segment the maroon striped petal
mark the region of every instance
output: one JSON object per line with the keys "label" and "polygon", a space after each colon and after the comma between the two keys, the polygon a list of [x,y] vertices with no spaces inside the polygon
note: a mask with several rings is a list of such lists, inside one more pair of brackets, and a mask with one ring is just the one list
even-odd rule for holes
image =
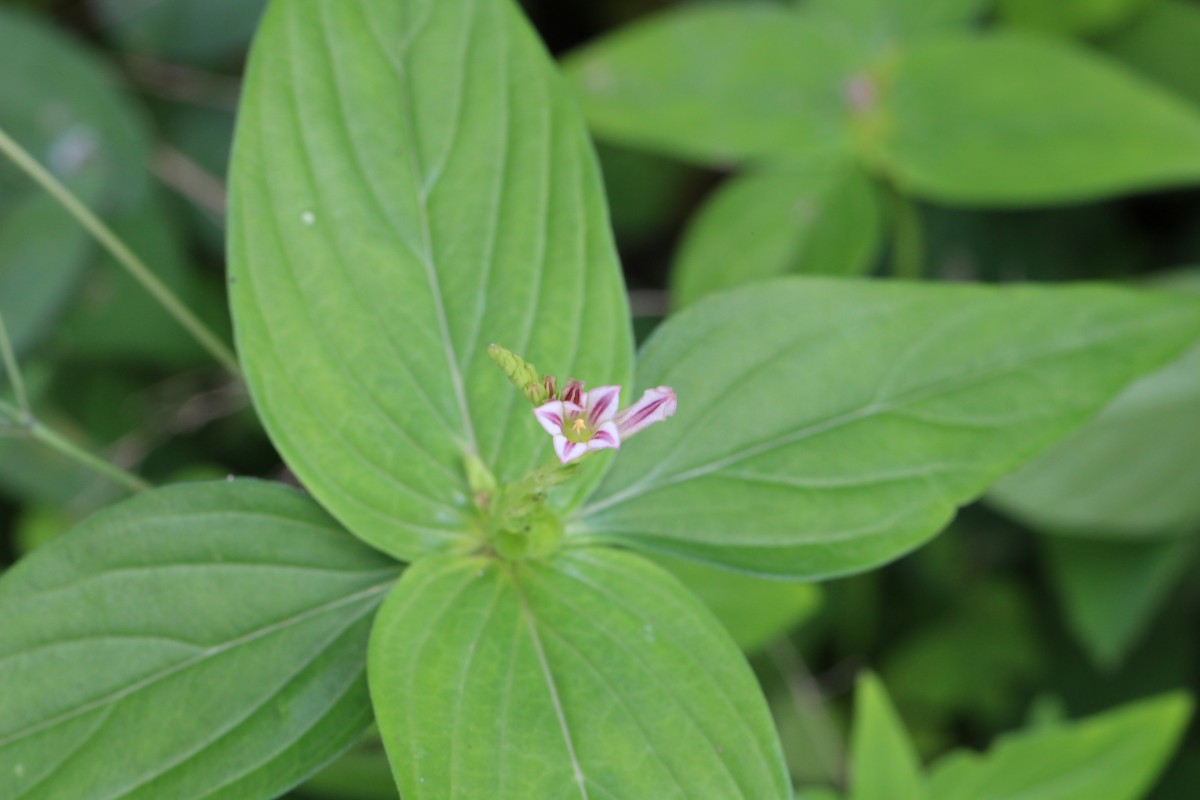
{"label": "maroon striped petal", "polygon": [[566,413],[563,401],[550,401],[533,409],[534,414],[538,421],[547,432],[552,435],[562,435]]}
{"label": "maroon striped petal", "polygon": [[573,460],[580,457],[588,452],[588,447],[586,444],[569,441],[565,436],[557,435],[553,439],[554,451],[563,464],[568,463]]}
{"label": "maroon striped petal", "polygon": [[620,386],[602,386],[586,392],[587,423],[590,428],[598,429],[615,416],[619,404]]}
{"label": "maroon striped petal", "polygon": [[610,421],[602,424],[595,432],[587,444],[589,450],[612,449],[620,448],[620,438],[617,426],[614,422]]}
{"label": "maroon striped petal", "polygon": [[660,386],[645,391],[642,397],[633,405],[619,412],[616,418],[620,439],[627,439],[649,425],[666,419],[675,414],[677,403],[675,393],[670,387]]}

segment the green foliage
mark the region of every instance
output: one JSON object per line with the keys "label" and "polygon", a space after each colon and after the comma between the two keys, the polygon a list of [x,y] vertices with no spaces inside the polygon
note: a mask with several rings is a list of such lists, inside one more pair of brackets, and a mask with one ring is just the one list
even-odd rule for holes
{"label": "green foliage", "polygon": [[717,164],[764,157],[807,157],[844,151],[848,141],[840,81],[857,66],[857,58],[828,36],[824,28],[785,8],[765,3],[684,6],[618,32],[578,52],[563,64],[567,76],[576,86],[591,128],[602,137]]}
{"label": "green foliage", "polygon": [[0,721],[0,796],[46,798],[272,797],[353,742],[371,720],[364,675],[366,638],[372,613],[398,575],[398,566],[344,534],[319,508],[296,492],[252,481],[185,485],[159,490],[106,510],[23,561],[0,581],[0,617],[6,621],[0,644],[0,684],[22,690],[7,693]]}
{"label": "green foliage", "polygon": [[58,318],[85,270],[87,258],[91,253],[86,234],[75,226],[70,216],[47,195],[28,195],[3,209],[4,216],[0,223],[0,313],[9,329],[14,348],[19,353],[28,352],[48,334],[50,327]]}
{"label": "green foliage", "polygon": [[818,585],[760,578],[740,572],[713,567],[699,562],[657,554],[649,556],[651,560],[668,570],[703,602],[724,626],[735,642],[746,652],[757,651],[768,645],[792,629],[811,619],[817,612],[822,602],[823,593]]}
{"label": "green foliage", "polygon": [[[22,76],[22,80],[6,81],[0,96],[0,126],[27,149],[39,155],[62,181],[88,200],[105,203],[108,208],[129,208],[141,200],[147,187],[148,136],[140,115],[114,87],[118,82],[111,68],[86,48],[49,25],[23,11],[7,6],[0,8],[0,72]],[[0,209],[11,199],[33,189],[6,164],[0,170],[0,186],[5,189]],[[21,193],[12,191],[19,183]]]}
{"label": "green foliage", "polygon": [[[988,497],[997,506],[1042,532],[1090,537],[1145,539],[1200,531],[1200,493],[1196,492],[1195,480],[1200,471],[1200,416],[1195,412],[1200,402],[1200,343],[1167,366],[1129,386],[1099,416],[993,487]],[[1198,274],[1192,271],[1177,274],[1176,282]]]}
{"label": "green foliage", "polygon": [[[205,353],[187,333],[111,258],[106,258],[84,281],[77,303],[58,330],[59,342],[76,357],[100,360],[128,360],[173,366],[206,361]],[[159,278],[190,304],[201,308],[207,317],[222,320],[222,327],[229,327],[215,298],[197,281],[173,219],[163,211],[162,197],[145,205],[113,219],[113,229],[153,265]],[[79,227],[68,221],[63,223],[73,230]],[[113,320],[122,320],[124,324],[114,325]]]}
{"label": "green foliage", "polygon": [[978,37],[949,37],[917,46],[899,59],[887,81],[876,122],[883,131],[870,145],[873,155],[902,188],[917,195],[949,203],[1029,204],[1083,200],[1121,192],[1200,181],[1200,115],[1171,95],[1089,53],[1065,43],[1026,34],[1004,33]]}
{"label": "green foliage", "polygon": [[987,288],[792,279],[721,294],[668,320],[647,345],[639,363],[638,386],[672,385],[683,400],[674,423],[653,438],[629,442],[593,498],[578,513],[574,532],[766,574],[812,579],[853,572],[896,558],[944,528],[958,506],[979,495],[993,481],[1087,418],[1132,378],[1163,363],[1200,334],[1200,315],[1193,300],[1099,288]]}
{"label": "green foliage", "polygon": [[928,797],[920,763],[915,750],[883,686],[876,677],[868,674],[860,678],[857,687],[851,755],[854,770],[850,800],[921,800]]}
{"label": "green foliage", "polygon": [[[897,7],[898,19],[914,20],[915,30],[946,30],[873,53],[838,46],[838,36],[829,34],[830,19],[850,20],[861,36],[873,4],[827,5],[808,13],[752,4],[685,8],[629,28],[585,48],[566,63],[593,129],[602,136],[683,156],[723,162],[756,158],[833,157],[851,149],[868,169],[909,193],[943,202],[1017,204],[1075,201],[1119,192],[1200,180],[1200,116],[1168,93],[1066,42],[1015,32],[970,36],[954,32],[954,24],[974,14],[973,4],[940,4],[918,25],[919,3]],[[870,16],[886,29],[891,25],[884,16]]]}
{"label": "green foliage", "polygon": [[162,57],[205,63],[225,58],[244,49],[249,42],[267,0],[158,0],[148,3],[143,0],[89,0],[106,35],[112,37],[124,48],[140,55]]}
{"label": "green foliage", "polygon": [[1200,39],[1200,8],[1194,3],[1181,0],[1156,0],[1128,25],[1120,28],[1101,42],[1105,50],[1143,74],[1186,97],[1194,103],[1200,104],[1200,75],[1194,67],[1197,43]]}
{"label": "green foliage", "polygon": [[[324,798],[754,798],[943,800],[1144,797],[1182,733],[1190,707],[1182,691],[1075,723],[1070,717],[1195,683],[1196,421],[1200,306],[1185,287],[947,285],[939,280],[1129,279],[1200,259],[1195,194],[1124,195],[1198,183],[1200,111],[1192,101],[1193,8],[1173,1],[873,0],[684,4],[598,40],[564,61],[565,83],[514,0],[319,0],[271,4],[242,86],[242,54],[263,2],[77,0],[40,13],[0,8],[1,99],[0,234],[0,516],[12,533],[0,539],[0,798],[319,797]],[[567,378],[620,387],[620,408],[657,395],[662,424],[633,436],[628,414],[616,417],[604,451],[562,465],[546,433],[593,445],[597,420],[530,409],[560,399]],[[159,304],[197,307],[200,340],[220,329],[224,194],[234,100],[244,87],[230,193],[229,288],[248,394],[231,355],[221,373]],[[580,4],[523,3],[555,50],[650,5],[624,0]],[[1192,796],[1197,753],[1194,735],[1165,774],[1162,800]],[[116,267],[139,259],[171,290],[151,297]],[[178,482],[240,473],[297,481],[314,496],[256,481]],[[598,165],[584,122],[621,145]],[[630,307],[648,338],[634,372]],[[117,259],[89,271],[95,251],[77,220]],[[1016,729],[984,755],[953,749]],[[993,507],[957,510],[1030,461],[992,493]],[[863,279],[880,266],[923,283]],[[876,572],[946,529],[936,544]],[[860,674],[852,723],[844,695]]]}
{"label": "green foliage", "polygon": [[1119,26],[1140,10],[1158,0],[1056,0],[1050,3],[1039,0],[997,0],[998,12],[1001,19],[1010,24],[1063,34],[1078,35],[1093,35]]}
{"label": "green foliage", "polygon": [[879,49],[884,50],[900,42],[957,29],[977,19],[992,4],[992,0],[808,0],[807,6],[834,20],[843,22],[851,28],[850,33],[856,41],[874,42]]}
{"label": "green foliage", "polygon": [[[45,160],[53,172],[83,198],[108,210],[129,209],[144,198],[149,145],[142,121],[114,86],[115,80],[107,66],[79,44],[21,10],[0,6],[0,73],[22,79],[5,81],[0,93],[0,128]],[[91,252],[86,235],[52,199],[45,196],[6,163],[0,165],[0,314],[6,322],[16,351],[25,353],[48,335],[84,271]]]}
{"label": "green foliage", "polygon": [[[955,590],[950,596],[955,600],[910,635],[897,638],[880,664],[880,673],[899,701],[915,730],[926,732],[921,742],[923,752],[946,745],[928,732],[942,731],[960,719],[988,728],[1011,724],[1026,693],[1045,674],[1046,662],[1036,631],[1037,610],[1031,598],[1013,582],[995,578]],[[962,565],[957,565],[956,575],[961,575]]]}
{"label": "green foliage", "polygon": [[883,227],[881,203],[875,188],[859,168],[851,164],[780,168],[748,172],[726,182],[709,198],[686,233],[673,272],[672,298],[676,308],[688,305],[708,293],[793,272],[821,275],[853,275],[865,273],[878,255],[882,242]]}
{"label": "green foliage", "polygon": [[1131,704],[1118,710],[1077,722],[1053,722],[1002,737],[985,755],[959,749],[936,761],[926,780],[908,737],[881,684],[871,675],[861,678],[857,689],[853,739],[855,780],[851,800],[882,798],[901,800],[1012,800],[1034,796],[1048,800],[1135,800],[1141,797],[1181,734],[1191,713],[1191,702],[1177,693]]}
{"label": "green foliage", "polygon": [[[244,367],[262,421],[289,464],[318,499],[363,539],[402,559],[461,545],[468,513],[462,451],[478,452],[503,483],[517,479],[544,457],[545,436],[485,353],[489,342],[502,342],[550,374],[583,376],[595,383],[626,383],[631,358],[628,313],[606,220],[597,164],[573,107],[529,28],[506,3],[440,3],[421,26],[400,4],[276,4],[266,16],[249,73],[233,168],[231,223],[231,300]],[[419,90],[404,89],[407,70],[422,76]],[[448,54],[466,46],[467,58],[447,65]]]}
{"label": "green foliage", "polygon": [[404,798],[494,797],[498,798],[571,797],[790,798],[791,792],[766,707],[740,654],[705,609],[667,574],[637,556],[596,549],[569,550],[547,561],[505,565],[488,559],[426,558],[410,568],[381,611],[371,640],[370,679],[380,725]]}
{"label": "green foliage", "polygon": [[931,800],[1014,800],[1028,796],[1032,791],[1045,800],[1134,800],[1141,798],[1175,745],[1190,716],[1191,702],[1184,696],[1170,695],[1127,706],[1086,720],[1002,737],[984,756],[959,750],[934,764],[929,781]]}
{"label": "green foliage", "polygon": [[1049,567],[1069,626],[1097,664],[1110,670],[1122,661],[1182,577],[1195,564],[1196,546],[1194,539],[1147,541],[1095,540],[1048,536],[1043,543]]}

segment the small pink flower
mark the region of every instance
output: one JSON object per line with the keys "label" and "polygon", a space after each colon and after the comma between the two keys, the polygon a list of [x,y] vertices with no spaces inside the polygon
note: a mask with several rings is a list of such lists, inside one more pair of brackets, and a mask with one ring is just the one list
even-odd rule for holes
{"label": "small pink flower", "polygon": [[571,381],[563,392],[563,399],[550,401],[534,409],[535,416],[544,429],[552,435],[555,453],[563,464],[581,457],[589,451],[620,447],[620,438],[617,426],[613,419],[616,413],[620,390],[620,386],[602,386],[585,393],[580,382]]}
{"label": "small pink flower", "polygon": [[535,416],[543,427],[553,438],[555,453],[563,464],[581,457],[589,451],[619,447],[622,440],[633,435],[649,425],[672,416],[676,409],[676,396],[669,387],[658,387],[647,390],[639,401],[632,406],[617,412],[620,386],[604,386],[588,391],[583,391],[583,384],[577,381],[570,381],[562,394],[562,399],[548,402],[534,409]]}

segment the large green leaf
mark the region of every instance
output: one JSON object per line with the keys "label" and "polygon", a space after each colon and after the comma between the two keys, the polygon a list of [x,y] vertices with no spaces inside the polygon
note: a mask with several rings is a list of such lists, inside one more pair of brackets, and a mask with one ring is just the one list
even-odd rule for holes
{"label": "large green leaf", "polygon": [[765,702],[744,659],[711,615],[669,575],[635,555],[603,548],[561,551],[552,561],[506,564],[483,558],[432,557],[414,564],[381,610],[370,642],[369,675],[377,717],[404,800],[448,798],[647,798],[772,800],[792,795]]}
{"label": "large green leaf", "polygon": [[235,146],[231,208],[232,303],[238,343],[255,404],[271,437],[300,479],[352,532],[401,559],[451,548],[464,536],[468,492],[462,465],[465,452],[478,452],[504,482],[551,458],[548,438],[485,351],[489,342],[502,342],[548,372],[603,383],[626,383],[632,355],[628,313],[593,151],[574,105],[534,34],[509,0],[370,0],[352,3],[319,0],[271,5],[254,48]]}
{"label": "large green leaf", "polygon": [[364,670],[371,615],[398,575],[398,567],[339,528],[314,503],[290,489],[247,481],[222,482],[159,489],[105,510],[22,561],[0,580],[0,684],[6,687],[0,723],[0,797],[27,800],[39,798],[266,798],[278,795],[352,743],[371,721]]}
{"label": "large green leaf", "polygon": [[1101,45],[1105,50],[1143,74],[1190,99],[1195,104],[1200,104],[1200,71],[1195,68],[1197,43],[1200,39],[1200,5],[1182,0],[1157,0],[1129,24],[1124,26],[1102,41]]}
{"label": "large green leaf", "polygon": [[1106,668],[1117,667],[1160,609],[1170,592],[1195,561],[1197,543],[1191,539],[1141,542],[1094,540],[1047,536],[1042,543],[1046,551],[1048,567],[1069,627],[1097,664]]}
{"label": "large green leaf", "polygon": [[875,676],[868,674],[859,679],[856,691],[853,735],[850,754],[853,767],[851,800],[921,800],[927,796],[924,775],[914,746],[882,684]]}
{"label": "large green leaf", "polygon": [[1188,298],[1101,287],[1052,288],[930,285],[793,278],[764,283],[715,296],[669,319],[645,347],[639,366],[639,386],[672,385],[679,397],[678,416],[626,443],[595,496],[579,511],[571,532],[770,574],[815,578],[862,570],[895,558],[943,529],[960,505],[978,496],[989,484],[1086,419],[1128,382],[1163,363],[1200,333],[1200,306]]}
{"label": "large green leaf", "polygon": [[1021,469],[1000,481],[987,495],[992,504],[1043,532],[1098,537],[1143,539],[1166,535],[1171,536],[1200,530],[1200,432],[1200,341],[1190,350],[1163,369],[1133,384],[1091,421]]}
{"label": "large green leaf", "polygon": [[767,3],[715,4],[680,8],[618,31],[572,55],[563,66],[574,84],[591,127],[601,137],[705,161],[723,163],[761,156],[805,156],[843,150],[848,143],[843,80],[856,66],[857,57],[819,23],[794,11]]}
{"label": "large green leaf", "polygon": [[878,192],[861,169],[850,163],[831,162],[803,167],[769,167],[734,178],[712,195],[687,231],[672,273],[672,301],[679,308],[711,292],[792,272],[822,275],[861,274],[870,267],[882,243],[883,225]]}
{"label": "large green leaf", "polygon": [[1111,61],[1070,44],[1030,34],[1004,33],[978,37],[946,37],[916,45],[898,59],[879,108],[872,157],[906,190],[944,203],[1021,204],[1078,201],[1116,193],[1200,182],[1200,114],[1168,92],[1119,68]]}
{"label": "large green leaf", "polygon": [[1171,754],[1189,718],[1191,703],[1185,695],[1169,695],[1128,706],[1078,722],[1004,737],[984,755],[958,750],[934,764],[930,779],[930,797],[934,800],[1025,800],[1034,796],[1041,800],[1132,800],[1141,799]]}

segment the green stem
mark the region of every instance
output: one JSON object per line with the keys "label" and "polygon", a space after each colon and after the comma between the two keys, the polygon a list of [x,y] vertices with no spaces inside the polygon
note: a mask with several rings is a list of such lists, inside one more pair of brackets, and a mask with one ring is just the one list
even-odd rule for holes
{"label": "green stem", "polygon": [[137,476],[88,452],[33,417],[18,410],[8,403],[0,401],[0,416],[7,416],[22,434],[43,444],[81,465],[101,475],[132,492],[140,492],[152,488],[151,484]]}
{"label": "green stem", "polygon": [[846,758],[837,729],[827,710],[820,690],[803,661],[794,643],[786,637],[782,637],[764,653],[785,683],[794,709],[798,718],[806,728],[818,762],[831,784],[840,790],[845,787]]}
{"label": "green stem", "polygon": [[892,250],[892,267],[893,275],[898,278],[917,280],[923,277],[925,252],[922,223],[918,207],[913,200],[894,188],[889,188],[892,210],[893,243]]}
{"label": "green stem", "polygon": [[12,386],[15,399],[21,413],[26,420],[32,418],[32,412],[23,380],[2,314],[0,314],[0,357],[3,361],[5,371]]}
{"label": "green stem", "polygon": [[162,283],[140,258],[65,186],[4,131],[0,128],[0,150],[56,200],[149,292],[222,366],[235,376],[240,377],[240,369],[235,355],[169,288]]}

